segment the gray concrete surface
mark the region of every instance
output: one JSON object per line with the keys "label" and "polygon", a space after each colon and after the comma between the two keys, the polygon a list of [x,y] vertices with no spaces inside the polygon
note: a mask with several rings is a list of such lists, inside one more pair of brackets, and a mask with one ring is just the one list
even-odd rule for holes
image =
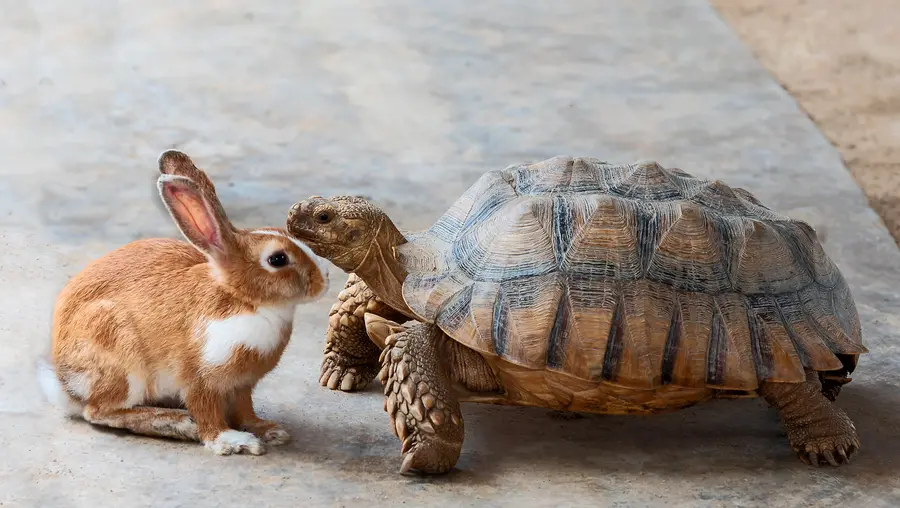
{"label": "gray concrete surface", "polygon": [[[31,507],[160,506],[868,506],[900,506],[900,374],[896,332],[900,327],[900,254],[830,145],[703,0],[457,2],[267,1],[208,0],[195,2],[0,0],[0,478],[0,505]],[[364,193],[385,206],[404,228],[426,227],[484,170],[560,154],[600,156],[621,163],[645,157],[748,188],[782,212],[802,214],[828,226],[828,250],[852,284],[870,350],[839,402],[856,421],[864,447],[850,466],[837,470],[807,468],[792,455],[775,414],[757,399],[714,403],[670,415],[644,418],[591,416],[565,422],[537,409],[466,406],[467,438],[458,470],[442,478],[399,477],[399,447],[388,426],[377,384],[355,396],[327,391],[316,384],[329,300],[298,309],[298,323],[285,359],[257,390],[262,414],[285,422],[296,438],[292,445],[261,457],[216,457],[200,446],[106,432],[54,416],[42,400],[32,374],[32,360],[47,347],[53,298],[66,281],[90,260],[134,238],[178,235],[154,197],[155,157],[172,145],[186,151],[214,177],[233,220],[242,226],[281,224],[291,202],[311,194]]]}

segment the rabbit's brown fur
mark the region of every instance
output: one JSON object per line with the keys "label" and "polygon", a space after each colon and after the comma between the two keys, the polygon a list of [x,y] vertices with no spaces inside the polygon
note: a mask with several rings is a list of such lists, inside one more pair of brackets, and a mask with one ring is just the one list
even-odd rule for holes
{"label": "rabbit's brown fur", "polygon": [[[287,441],[289,435],[275,423],[258,418],[253,409],[252,392],[257,382],[277,365],[291,334],[295,305],[317,298],[328,289],[327,274],[309,248],[277,229],[238,230],[228,221],[208,178],[182,153],[169,150],[160,156],[160,192],[177,225],[191,244],[170,239],[144,239],[123,246],[90,264],[61,291],[54,312],[51,362],[45,362],[41,380],[51,397],[66,403],[68,410],[95,424],[127,429],[138,434],[198,440],[220,454],[244,452],[265,453],[264,442],[279,444]],[[282,267],[270,264],[273,255],[284,254],[289,261]],[[66,392],[64,397],[53,396],[53,388]]]}

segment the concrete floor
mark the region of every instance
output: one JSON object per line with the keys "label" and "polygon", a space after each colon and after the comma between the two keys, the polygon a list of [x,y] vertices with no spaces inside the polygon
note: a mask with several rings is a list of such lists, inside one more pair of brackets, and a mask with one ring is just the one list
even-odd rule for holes
{"label": "concrete floor", "polygon": [[[413,2],[314,1],[306,2],[211,0],[190,3],[119,1],[0,0],[0,419],[0,505],[29,507],[160,506],[671,506],[900,506],[900,351],[893,336],[900,327],[900,253],[832,148],[784,91],[766,74],[709,6],[702,0],[513,2]],[[296,437],[292,445],[260,457],[216,457],[200,446],[106,432],[55,416],[44,403],[34,382],[32,360],[47,348],[52,302],[66,280],[92,259],[134,238],[178,235],[154,197],[155,157],[172,145],[192,155],[217,180],[225,207],[238,225],[280,225],[291,202],[311,194],[365,193],[387,208],[403,228],[427,227],[482,171],[560,154],[599,156],[619,163],[646,158],[748,188],[774,209],[803,216],[828,229],[827,250],[851,283],[870,350],[838,402],[855,420],[864,446],[852,464],[840,469],[811,469],[791,453],[775,413],[756,400],[713,403],[667,416],[558,419],[539,409],[466,406],[467,438],[458,470],[438,479],[399,476],[399,446],[388,426],[377,384],[362,394],[333,393],[316,385],[329,300],[300,308],[293,340],[280,367],[261,383],[257,397],[262,415],[283,421]]]}
{"label": "concrete floor", "polygon": [[897,92],[900,79],[900,31],[896,29],[900,15],[896,0],[815,0],[711,0],[712,4],[736,33],[751,49],[759,60],[799,103],[829,140],[837,147],[856,182],[868,197],[870,205],[882,218],[888,230],[900,246],[900,100]]}

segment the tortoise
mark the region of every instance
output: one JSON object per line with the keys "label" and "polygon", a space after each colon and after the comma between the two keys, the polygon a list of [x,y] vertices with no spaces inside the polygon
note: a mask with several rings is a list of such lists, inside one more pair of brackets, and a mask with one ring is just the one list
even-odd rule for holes
{"label": "tortoise", "polygon": [[465,434],[460,401],[545,407],[556,411],[610,414],[650,414],[678,410],[713,398],[762,397],[779,412],[792,448],[807,465],[843,465],[860,448],[853,421],[832,402],[867,349],[862,343],[859,318],[847,283],[820,243],[812,226],[768,209],[748,191],[646,161],[614,166],[598,159],[560,156],[534,163],[517,164],[485,173],[426,231],[404,235],[382,210],[362,197],[313,197],[293,205],[287,219],[287,231],[351,276],[330,314],[320,383],[332,389],[360,390],[380,371],[387,413],[402,445],[402,472],[443,473],[455,467]]}

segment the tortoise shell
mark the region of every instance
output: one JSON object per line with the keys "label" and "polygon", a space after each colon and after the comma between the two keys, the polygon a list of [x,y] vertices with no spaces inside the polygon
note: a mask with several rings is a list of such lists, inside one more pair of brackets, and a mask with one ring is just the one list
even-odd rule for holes
{"label": "tortoise shell", "polygon": [[485,174],[430,228],[397,248],[396,255],[409,274],[403,285],[404,300],[421,321],[436,324],[453,339],[477,351],[531,369],[550,369],[586,380],[650,390],[665,385],[751,391],[762,382],[803,382],[806,368],[821,371],[839,370],[863,352],[858,315],[847,283],[823,249],[810,225],[768,210],[749,192],[648,162],[614,166],[593,158],[558,157],[532,164],[515,165]]}

